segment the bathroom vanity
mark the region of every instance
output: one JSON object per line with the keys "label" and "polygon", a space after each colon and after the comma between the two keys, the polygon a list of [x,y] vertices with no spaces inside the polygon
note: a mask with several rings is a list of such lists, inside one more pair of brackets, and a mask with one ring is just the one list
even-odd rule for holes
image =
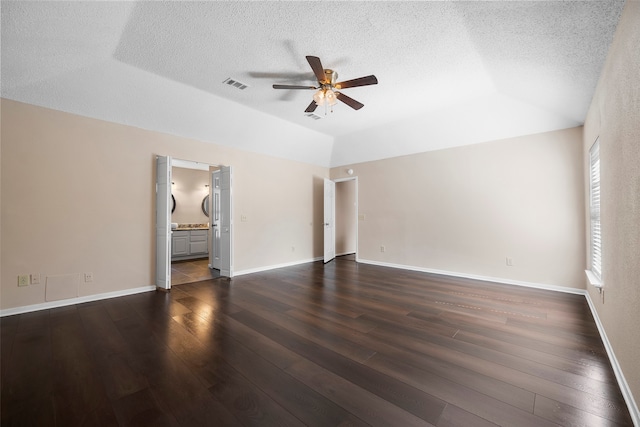
{"label": "bathroom vanity", "polygon": [[184,226],[182,224],[172,231],[172,240],[171,251],[172,261],[207,257],[209,244],[208,239],[208,227],[200,225],[195,227]]}

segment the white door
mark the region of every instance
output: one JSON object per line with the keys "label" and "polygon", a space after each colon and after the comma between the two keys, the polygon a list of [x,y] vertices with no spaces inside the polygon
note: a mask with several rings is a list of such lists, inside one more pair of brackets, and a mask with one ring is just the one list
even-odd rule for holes
{"label": "white door", "polygon": [[156,194],[156,286],[161,289],[170,289],[171,285],[171,266],[170,262],[171,256],[170,252],[171,242],[171,157],[157,156],[157,163]]}
{"label": "white door", "polygon": [[209,210],[210,214],[211,234],[209,256],[209,267],[211,268],[220,270],[220,254],[221,250],[220,229],[220,212],[221,208],[220,203],[220,170],[211,173],[210,192],[209,202],[210,204]]}
{"label": "white door", "polygon": [[220,253],[220,276],[233,277],[233,249],[232,244],[233,240],[232,195],[232,168],[223,166],[220,170]]}
{"label": "white door", "polygon": [[324,179],[324,262],[327,263],[335,258],[335,182],[328,179]]}

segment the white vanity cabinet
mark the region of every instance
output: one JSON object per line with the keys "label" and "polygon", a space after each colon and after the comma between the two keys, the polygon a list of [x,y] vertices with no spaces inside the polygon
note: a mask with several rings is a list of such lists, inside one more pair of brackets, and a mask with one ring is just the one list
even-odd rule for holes
{"label": "white vanity cabinet", "polygon": [[189,247],[190,233],[189,229],[184,231],[173,231],[172,236],[172,242],[171,251],[172,257],[189,256]]}
{"label": "white vanity cabinet", "polygon": [[172,249],[171,247],[172,260],[186,259],[203,257],[208,254],[208,230],[204,229],[194,229],[192,230],[174,230],[172,234]]}
{"label": "white vanity cabinet", "polygon": [[190,255],[202,254],[204,255],[208,254],[208,230],[191,230],[190,233],[189,249]]}

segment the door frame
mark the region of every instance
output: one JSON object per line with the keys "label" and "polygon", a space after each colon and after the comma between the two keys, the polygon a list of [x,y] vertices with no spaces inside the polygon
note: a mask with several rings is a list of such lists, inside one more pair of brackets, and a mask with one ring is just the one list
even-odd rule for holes
{"label": "door frame", "polygon": [[172,193],[171,189],[172,181],[172,156],[157,156],[155,162],[155,185],[156,189],[155,212],[155,250],[156,254],[155,279],[156,288],[167,292],[171,287],[171,241],[172,237],[171,220],[172,205],[170,202]]}
{"label": "door frame", "polygon": [[[171,251],[159,251],[157,241],[156,244],[156,282],[160,276],[158,273],[163,264],[169,267],[165,280],[166,286],[157,286],[157,289],[168,291],[171,289]],[[171,180],[172,167],[179,167],[197,169],[209,170],[209,166],[220,167],[224,165],[212,165],[208,163],[179,159],[168,156],[156,155],[156,169],[157,167],[157,158],[165,157],[170,159],[169,180]],[[229,253],[228,255],[231,262],[231,266],[228,277],[233,277],[233,241],[234,237],[232,229],[230,235],[230,243],[228,247],[221,250],[227,249]],[[157,179],[157,170],[156,173],[156,211],[160,208],[165,209],[165,204],[160,205],[158,197],[162,195],[158,192]],[[166,202],[166,212],[169,218],[169,223],[171,216],[171,204]],[[167,238],[170,243],[172,230],[170,226],[167,233]],[[168,184],[169,189],[168,194],[162,196],[163,201],[165,196],[169,198],[171,194],[171,184]],[[232,205],[229,210],[233,212]],[[158,239],[156,230],[156,240]],[[231,183],[231,191],[232,189],[232,181]],[[233,202],[231,198],[231,205]]]}
{"label": "door frame", "polygon": [[354,199],[355,209],[354,218],[356,226],[355,229],[355,254],[356,262],[359,262],[359,253],[358,249],[359,245],[359,193],[359,182],[357,176],[351,176],[353,177],[340,178],[332,180],[336,183],[339,183],[349,181],[355,181],[355,192]]}

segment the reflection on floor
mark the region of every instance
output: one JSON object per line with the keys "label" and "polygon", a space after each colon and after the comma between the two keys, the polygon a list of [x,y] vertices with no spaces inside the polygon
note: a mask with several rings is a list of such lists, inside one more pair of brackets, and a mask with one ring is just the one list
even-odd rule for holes
{"label": "reflection on floor", "polygon": [[[172,286],[200,281],[220,277],[219,270],[211,269],[208,268],[208,258],[182,261],[176,261],[172,262],[171,282]],[[343,261],[355,261],[355,254],[348,254],[335,257]]]}
{"label": "reflection on floor", "polygon": [[208,264],[208,258],[199,259],[172,262],[171,281],[172,286],[182,284],[195,282],[219,277],[219,270],[209,269]]}

